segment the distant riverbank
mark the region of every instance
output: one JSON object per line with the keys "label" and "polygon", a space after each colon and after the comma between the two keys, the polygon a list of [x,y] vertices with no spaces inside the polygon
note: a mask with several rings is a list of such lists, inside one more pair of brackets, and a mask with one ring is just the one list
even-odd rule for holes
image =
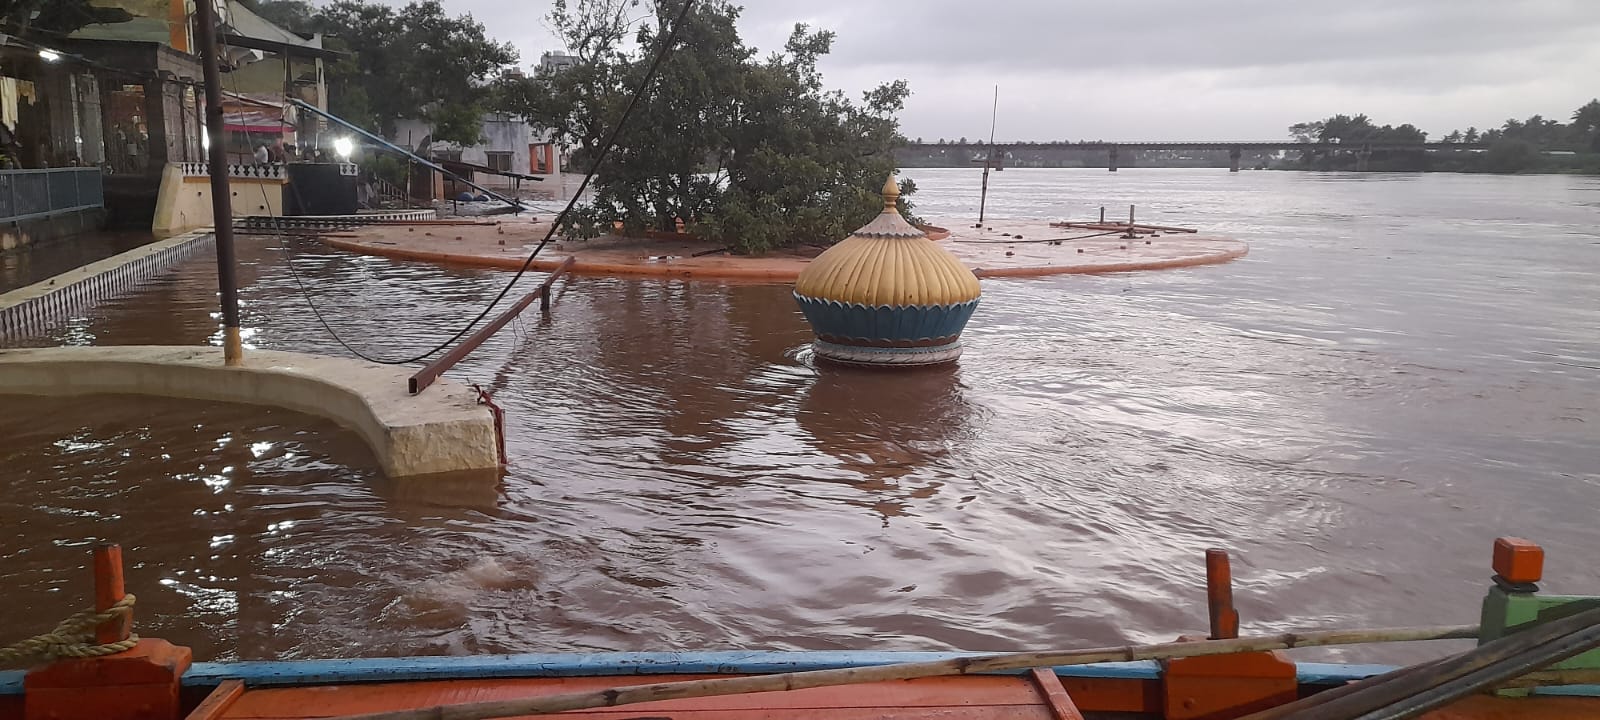
{"label": "distant riverbank", "polygon": [[[1240,157],[1240,169],[1395,172],[1444,172],[1509,174],[1571,174],[1600,175],[1600,153],[1580,153],[1560,151],[1539,151],[1526,143],[1510,141],[1485,149],[1439,150],[1374,150],[1364,160],[1357,151],[1244,151]],[[1109,159],[1105,149],[1079,149],[1068,145],[1045,143],[1009,146],[1000,162],[1004,168],[1107,168]],[[1230,168],[1230,158],[1228,150],[1123,150],[1118,155],[1118,168]],[[980,167],[988,152],[985,146],[952,144],[944,146],[918,146],[896,150],[896,160],[901,168],[947,168]]]}

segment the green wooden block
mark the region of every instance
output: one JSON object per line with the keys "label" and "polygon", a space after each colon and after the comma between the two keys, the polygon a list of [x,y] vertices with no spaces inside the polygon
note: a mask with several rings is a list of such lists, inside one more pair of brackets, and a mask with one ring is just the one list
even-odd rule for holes
{"label": "green wooden block", "polygon": [[[1514,633],[1531,624],[1550,621],[1578,611],[1600,606],[1600,597],[1547,595],[1535,593],[1512,593],[1496,585],[1491,588],[1482,605],[1479,644],[1484,644]],[[1600,669],[1600,648],[1576,656],[1551,666],[1547,669]],[[1563,694],[1590,694],[1600,690],[1600,686],[1572,686]],[[1528,695],[1529,689],[1500,690],[1502,696]],[[1576,693],[1570,691],[1584,689]]]}

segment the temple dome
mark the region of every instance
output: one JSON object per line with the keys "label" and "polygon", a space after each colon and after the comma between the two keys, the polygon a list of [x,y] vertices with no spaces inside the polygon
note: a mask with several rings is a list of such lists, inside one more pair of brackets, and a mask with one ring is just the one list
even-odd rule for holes
{"label": "temple dome", "polygon": [[898,187],[892,175],[884,186],[885,209],[869,223],[813,260],[798,277],[794,292],[810,298],[871,306],[893,307],[958,304],[977,299],[981,293],[978,279],[953,255],[906,221],[897,210]]}
{"label": "temple dome", "polygon": [[952,254],[906,221],[897,210],[898,185],[891,175],[883,189],[885,209],[865,226],[814,259],[798,277],[793,296],[817,335],[813,347],[818,357],[851,364],[886,366],[930,365],[952,361],[961,355],[960,333],[978,306],[981,290],[977,278]]}

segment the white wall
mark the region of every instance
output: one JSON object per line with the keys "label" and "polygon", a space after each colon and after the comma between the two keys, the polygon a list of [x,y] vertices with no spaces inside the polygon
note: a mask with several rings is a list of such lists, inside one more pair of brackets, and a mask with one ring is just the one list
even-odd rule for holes
{"label": "white wall", "polygon": [[[439,151],[460,150],[462,162],[488,166],[488,152],[511,152],[511,173],[530,174],[531,165],[528,145],[535,139],[527,123],[504,114],[491,113],[484,116],[481,128],[483,142],[469,146],[461,146],[454,143],[433,143],[432,148]],[[391,140],[423,156],[427,156],[427,148],[418,149],[417,144],[430,133],[429,126],[422,120],[404,119],[396,122],[395,136]],[[473,180],[488,187],[510,187],[514,179],[480,172]]]}

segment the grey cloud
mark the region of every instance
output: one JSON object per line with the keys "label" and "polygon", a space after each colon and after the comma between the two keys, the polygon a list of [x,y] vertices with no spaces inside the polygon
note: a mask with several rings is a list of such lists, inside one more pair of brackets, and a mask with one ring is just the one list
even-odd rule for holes
{"label": "grey cloud", "polygon": [[[1014,139],[1234,139],[1282,137],[1287,124],[1340,112],[1367,112],[1382,122],[1412,122],[1437,135],[1456,127],[1496,125],[1508,117],[1563,117],[1600,90],[1600,0],[1344,0],[1333,4],[1285,0],[1139,0],[1083,2],[1027,2],[1020,0],[810,0],[806,2],[747,0],[740,24],[748,42],[766,52],[778,47],[796,21],[837,32],[834,53],[822,63],[828,82],[853,94],[895,77],[907,79],[914,93],[901,119],[907,134],[927,138],[987,135],[991,87],[1001,85],[1000,135]],[[556,44],[542,21],[550,3],[509,0],[443,0],[449,11],[473,13],[497,39],[514,43],[529,64]]]}

